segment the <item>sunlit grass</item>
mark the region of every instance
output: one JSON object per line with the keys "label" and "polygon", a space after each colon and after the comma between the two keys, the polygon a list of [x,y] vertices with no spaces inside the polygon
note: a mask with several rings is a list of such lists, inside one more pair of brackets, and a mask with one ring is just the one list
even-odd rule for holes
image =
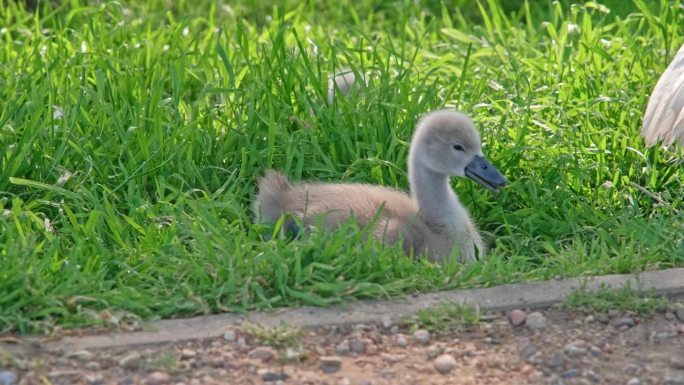
{"label": "sunlit grass", "polygon": [[[650,90],[682,41],[682,1],[641,2],[616,1],[569,6],[567,1],[504,2],[491,1],[395,2],[392,6],[366,1],[320,2],[196,1],[98,2],[71,1],[33,13],[12,2],[0,4],[0,331],[35,332],[57,324],[71,326],[98,323],[91,310],[125,311],[149,319],[302,304],[324,305],[345,300],[398,296],[406,293],[564,276],[634,272],[682,265],[684,261],[683,171],[681,150],[646,149],[639,135],[640,121]],[[489,260],[468,266],[450,263],[442,267],[404,257],[399,247],[380,247],[350,225],[333,234],[318,231],[294,242],[273,234],[273,226],[252,225],[249,206],[258,176],[268,167],[278,168],[291,177],[370,182],[407,189],[406,157],[412,127],[422,113],[448,105],[470,113],[481,128],[487,156],[512,183],[497,195],[464,180],[453,184],[491,245]],[[369,81],[358,99],[325,104],[327,76],[343,68],[365,74]]]}

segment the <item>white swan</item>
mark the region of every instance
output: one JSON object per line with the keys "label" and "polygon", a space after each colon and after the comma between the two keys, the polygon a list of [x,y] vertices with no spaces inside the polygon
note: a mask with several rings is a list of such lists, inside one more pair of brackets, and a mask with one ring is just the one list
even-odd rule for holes
{"label": "white swan", "polygon": [[656,85],[649,99],[643,120],[642,134],[647,145],[651,146],[660,141],[667,147],[678,141],[680,145],[684,146],[684,45],[682,45],[670,64],[661,76]]}
{"label": "white swan", "polygon": [[386,187],[356,183],[324,183],[307,181],[294,183],[277,171],[268,171],[258,184],[258,194],[252,205],[256,221],[271,222],[278,220],[286,212],[292,213],[308,225],[313,224],[315,216],[324,214],[326,228],[333,229],[353,215],[360,226],[368,225],[381,208],[379,216],[372,230],[374,236],[386,243],[394,243],[403,238],[403,247],[406,253],[413,251],[416,255],[424,255],[434,261],[440,262],[450,255],[454,247],[458,248],[461,261],[471,262],[476,260],[476,251],[484,258],[485,248],[478,231],[467,210],[459,200],[449,184],[449,176],[469,177],[495,192],[506,184],[506,180],[484,157],[481,150],[480,136],[471,119],[465,115],[451,110],[440,110],[428,114],[420,120],[412,139],[409,152],[408,167],[411,196],[402,191]]}

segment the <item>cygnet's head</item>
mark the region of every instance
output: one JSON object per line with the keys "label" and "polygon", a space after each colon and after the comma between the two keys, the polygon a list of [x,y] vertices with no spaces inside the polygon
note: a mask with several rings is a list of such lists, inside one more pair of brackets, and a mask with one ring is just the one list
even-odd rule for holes
{"label": "cygnet's head", "polygon": [[479,133],[471,119],[464,114],[451,110],[438,110],[425,115],[420,121],[412,139],[410,159],[412,164],[421,164],[434,172],[446,175],[467,177],[496,192],[507,183],[505,177],[499,173],[497,169],[487,161],[482,152]]}

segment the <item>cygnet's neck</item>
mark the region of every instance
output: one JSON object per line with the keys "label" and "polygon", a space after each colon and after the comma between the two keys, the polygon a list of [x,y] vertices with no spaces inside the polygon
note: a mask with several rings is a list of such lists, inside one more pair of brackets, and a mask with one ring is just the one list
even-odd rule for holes
{"label": "cygnet's neck", "polygon": [[467,221],[468,215],[467,211],[449,185],[449,177],[444,174],[433,171],[419,161],[414,155],[409,162],[409,179],[411,187],[411,195],[415,200],[419,207],[420,217],[430,225],[445,226],[451,227],[451,231],[458,231],[461,226],[463,219]]}

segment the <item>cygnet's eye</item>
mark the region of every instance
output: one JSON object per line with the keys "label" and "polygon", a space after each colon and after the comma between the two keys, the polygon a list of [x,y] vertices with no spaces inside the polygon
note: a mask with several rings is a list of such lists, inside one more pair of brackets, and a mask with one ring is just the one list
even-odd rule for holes
{"label": "cygnet's eye", "polygon": [[465,151],[464,147],[458,144],[454,145],[453,147],[455,150],[465,152]]}

